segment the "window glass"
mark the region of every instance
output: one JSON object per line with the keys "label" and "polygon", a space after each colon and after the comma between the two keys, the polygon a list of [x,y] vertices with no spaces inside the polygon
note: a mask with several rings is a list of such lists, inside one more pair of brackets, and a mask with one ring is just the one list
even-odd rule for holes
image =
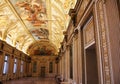
{"label": "window glass", "polygon": [[9,56],[5,56],[5,60],[7,61],[8,57]]}
{"label": "window glass", "polygon": [[8,71],[8,56],[6,54],[4,61],[4,63],[3,74],[6,74]]}
{"label": "window glass", "polygon": [[22,60],[21,62],[21,74],[23,71],[23,66],[24,62]]}
{"label": "window glass", "polygon": [[17,67],[17,59],[15,57],[14,62],[13,74],[14,73],[16,73]]}

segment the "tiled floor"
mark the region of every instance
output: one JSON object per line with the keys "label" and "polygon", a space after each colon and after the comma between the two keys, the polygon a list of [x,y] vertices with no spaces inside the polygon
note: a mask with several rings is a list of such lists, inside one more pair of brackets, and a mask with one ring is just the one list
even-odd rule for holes
{"label": "tiled floor", "polygon": [[3,84],[56,84],[55,80],[53,79],[55,78],[23,78],[16,80],[12,80],[4,82]]}

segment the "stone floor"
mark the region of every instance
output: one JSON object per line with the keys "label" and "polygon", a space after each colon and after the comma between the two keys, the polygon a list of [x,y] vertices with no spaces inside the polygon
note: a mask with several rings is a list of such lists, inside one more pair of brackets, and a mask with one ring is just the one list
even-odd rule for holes
{"label": "stone floor", "polygon": [[53,78],[35,78],[31,77],[33,78],[22,78],[20,79],[7,81],[2,84],[56,84],[55,79]]}

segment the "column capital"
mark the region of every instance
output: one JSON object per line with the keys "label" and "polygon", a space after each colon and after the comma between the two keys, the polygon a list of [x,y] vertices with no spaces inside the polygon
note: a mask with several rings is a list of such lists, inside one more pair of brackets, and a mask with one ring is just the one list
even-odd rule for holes
{"label": "column capital", "polygon": [[79,30],[76,28],[75,27],[73,34],[74,34],[74,38],[76,38],[78,35]]}
{"label": "column capital", "polygon": [[73,22],[73,25],[76,26],[76,13],[75,9],[70,9],[69,14],[70,15]]}
{"label": "column capital", "polygon": [[76,13],[75,9],[70,9],[69,14],[72,18],[73,17],[77,14]]}

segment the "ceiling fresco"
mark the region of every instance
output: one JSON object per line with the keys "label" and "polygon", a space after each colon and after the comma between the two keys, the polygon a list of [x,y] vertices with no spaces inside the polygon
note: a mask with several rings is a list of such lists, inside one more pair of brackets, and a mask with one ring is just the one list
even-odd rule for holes
{"label": "ceiling fresco", "polygon": [[[44,37],[42,36],[44,35],[40,36],[40,34],[38,34],[39,30],[41,30],[41,28],[44,29],[42,28],[47,28],[47,23],[46,18],[47,20],[46,4],[46,0],[18,0],[20,1],[16,0],[10,0],[17,12],[20,16],[23,21],[26,25],[28,29],[32,34],[33,36],[36,40],[40,40],[40,37]],[[38,31],[38,32],[34,32],[37,31]]]}
{"label": "ceiling fresco", "polygon": [[21,18],[26,22],[26,25],[28,21],[29,22],[33,25],[31,26],[35,28],[36,27],[41,27],[42,25],[46,25],[46,21],[45,20],[47,17],[46,11],[46,7],[45,0],[28,0],[24,1],[26,0],[20,1],[20,0],[16,2],[15,1],[14,7],[18,10],[16,11],[20,14]]}
{"label": "ceiling fresco", "polygon": [[[17,47],[17,49],[18,49],[26,53],[27,54],[31,54],[32,51],[32,55],[35,51],[39,50],[39,53],[37,54],[41,54],[41,48],[42,50],[45,46],[48,48],[45,48],[46,52],[50,51],[49,52],[50,56],[51,55],[54,53],[55,55],[58,51],[60,47],[60,41],[61,43],[64,37],[62,32],[66,31],[66,30],[70,20],[70,18],[68,14],[69,10],[75,6],[77,0],[0,0],[0,39],[1,39],[7,42],[11,45]],[[36,50],[36,47],[39,46],[39,49]],[[45,55],[48,53],[44,53],[42,53]],[[30,49],[31,47],[32,49],[32,50]],[[51,54],[50,53],[51,51]]]}
{"label": "ceiling fresco", "polygon": [[48,39],[49,37],[49,31],[48,30],[43,28],[38,28],[40,29],[32,29],[31,32],[34,36],[34,38],[39,39]]}

